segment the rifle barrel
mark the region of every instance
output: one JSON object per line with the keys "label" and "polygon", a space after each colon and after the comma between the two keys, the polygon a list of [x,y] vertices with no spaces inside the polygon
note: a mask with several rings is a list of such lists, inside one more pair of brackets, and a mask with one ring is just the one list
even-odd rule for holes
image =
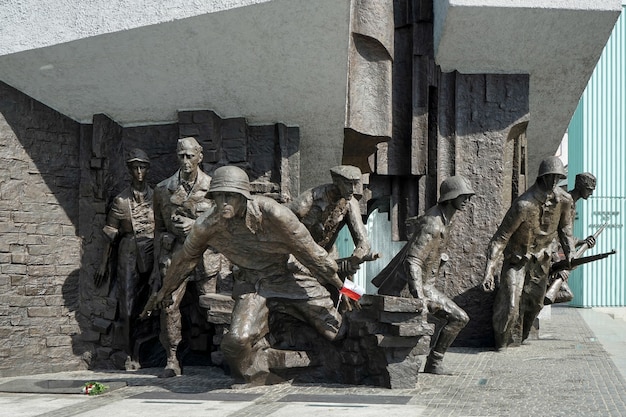
{"label": "rifle barrel", "polygon": [[578,266],[591,262],[602,259],[607,258],[608,256],[616,253],[615,248],[609,252],[578,258],[574,258],[569,265],[566,260],[559,261],[552,264],[550,269],[550,273],[554,273],[563,270],[572,270]]}

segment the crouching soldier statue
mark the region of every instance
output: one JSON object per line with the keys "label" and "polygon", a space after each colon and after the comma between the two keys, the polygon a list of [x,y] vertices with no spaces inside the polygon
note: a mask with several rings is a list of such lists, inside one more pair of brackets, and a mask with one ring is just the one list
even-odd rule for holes
{"label": "crouching soldier statue", "polygon": [[455,303],[436,288],[440,267],[448,258],[444,251],[454,215],[458,211],[464,209],[474,192],[466,178],[458,175],[450,177],[443,181],[440,187],[440,197],[437,205],[431,208],[422,216],[414,220],[415,231],[405,246],[383,271],[378,274],[372,281],[379,289],[378,293],[398,296],[407,284],[411,295],[424,301],[429,313],[445,323],[434,343],[426,362],[423,372],[437,374],[447,374],[442,365],[443,358],[446,351],[469,321],[468,315]]}

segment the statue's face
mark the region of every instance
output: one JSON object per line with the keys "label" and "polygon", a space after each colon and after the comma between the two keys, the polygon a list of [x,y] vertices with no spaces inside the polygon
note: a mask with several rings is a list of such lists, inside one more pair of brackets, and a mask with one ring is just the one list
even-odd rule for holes
{"label": "statue's face", "polygon": [[546,174],[541,177],[539,182],[542,184],[545,191],[550,191],[554,190],[561,177],[559,175],[555,174]]}
{"label": "statue's face", "polygon": [[452,200],[452,204],[455,209],[458,210],[463,210],[471,199],[471,195],[465,194],[461,195],[459,195],[459,196]]}
{"label": "statue's face", "polygon": [[143,182],[145,179],[149,169],[149,164],[139,161],[133,161],[128,164],[128,168],[131,175],[135,181],[139,182]]}
{"label": "statue's face", "polygon": [[197,169],[199,165],[202,160],[202,152],[191,147],[184,147],[178,150],[177,155],[179,163],[179,167],[182,172],[187,174],[193,172]]}
{"label": "statue's face", "polygon": [[587,187],[583,187],[581,191],[581,198],[584,198],[582,199],[587,200],[593,193],[595,189],[593,188]]}
{"label": "statue's face", "polygon": [[246,198],[241,194],[234,192],[213,192],[212,197],[215,202],[218,211],[224,219],[230,219],[236,216],[241,216],[244,212],[246,205]]}
{"label": "statue's face", "polygon": [[338,188],[342,197],[346,199],[351,199],[357,189],[359,182],[358,180],[350,180],[343,178],[335,178],[334,181],[335,184]]}

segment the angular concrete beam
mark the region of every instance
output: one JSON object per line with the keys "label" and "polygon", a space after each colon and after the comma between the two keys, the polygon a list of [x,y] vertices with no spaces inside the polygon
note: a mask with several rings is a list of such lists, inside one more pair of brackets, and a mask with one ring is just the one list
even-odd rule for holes
{"label": "angular concrete beam", "polygon": [[533,178],[540,159],[554,153],[562,139],[572,115],[622,9],[620,0],[438,0],[434,2],[435,24],[434,32],[436,60],[444,72],[457,71],[464,73],[519,73],[530,74],[530,122],[527,130],[529,154],[529,175]]}

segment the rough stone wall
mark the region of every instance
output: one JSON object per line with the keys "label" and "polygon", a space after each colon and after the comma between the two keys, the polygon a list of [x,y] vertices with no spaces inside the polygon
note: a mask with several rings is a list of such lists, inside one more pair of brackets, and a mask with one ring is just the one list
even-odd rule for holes
{"label": "rough stone wall", "polygon": [[78,280],[81,257],[81,240],[78,234],[78,187],[80,176],[78,164],[80,125],[22,94],[4,83],[0,83],[0,237],[0,354],[0,376],[80,368],[83,364],[72,350],[72,336],[78,333],[75,316],[78,305]]}
{"label": "rough stone wall", "polygon": [[443,179],[449,175],[460,174],[469,179],[476,194],[463,212],[457,213],[449,238],[448,253],[451,259],[444,268],[440,282],[445,293],[470,315],[470,322],[457,338],[456,344],[467,346],[489,346],[493,344],[491,319],[494,293],[489,294],[482,291],[487,245],[511,202],[512,193],[511,184],[517,169],[512,163],[515,137],[510,134],[522,125],[524,130],[528,119],[528,99],[529,77],[525,75],[473,75],[449,74],[454,77],[453,116],[449,124],[452,139],[447,146],[441,143],[438,149],[441,155],[452,162],[453,172],[439,172]]}

